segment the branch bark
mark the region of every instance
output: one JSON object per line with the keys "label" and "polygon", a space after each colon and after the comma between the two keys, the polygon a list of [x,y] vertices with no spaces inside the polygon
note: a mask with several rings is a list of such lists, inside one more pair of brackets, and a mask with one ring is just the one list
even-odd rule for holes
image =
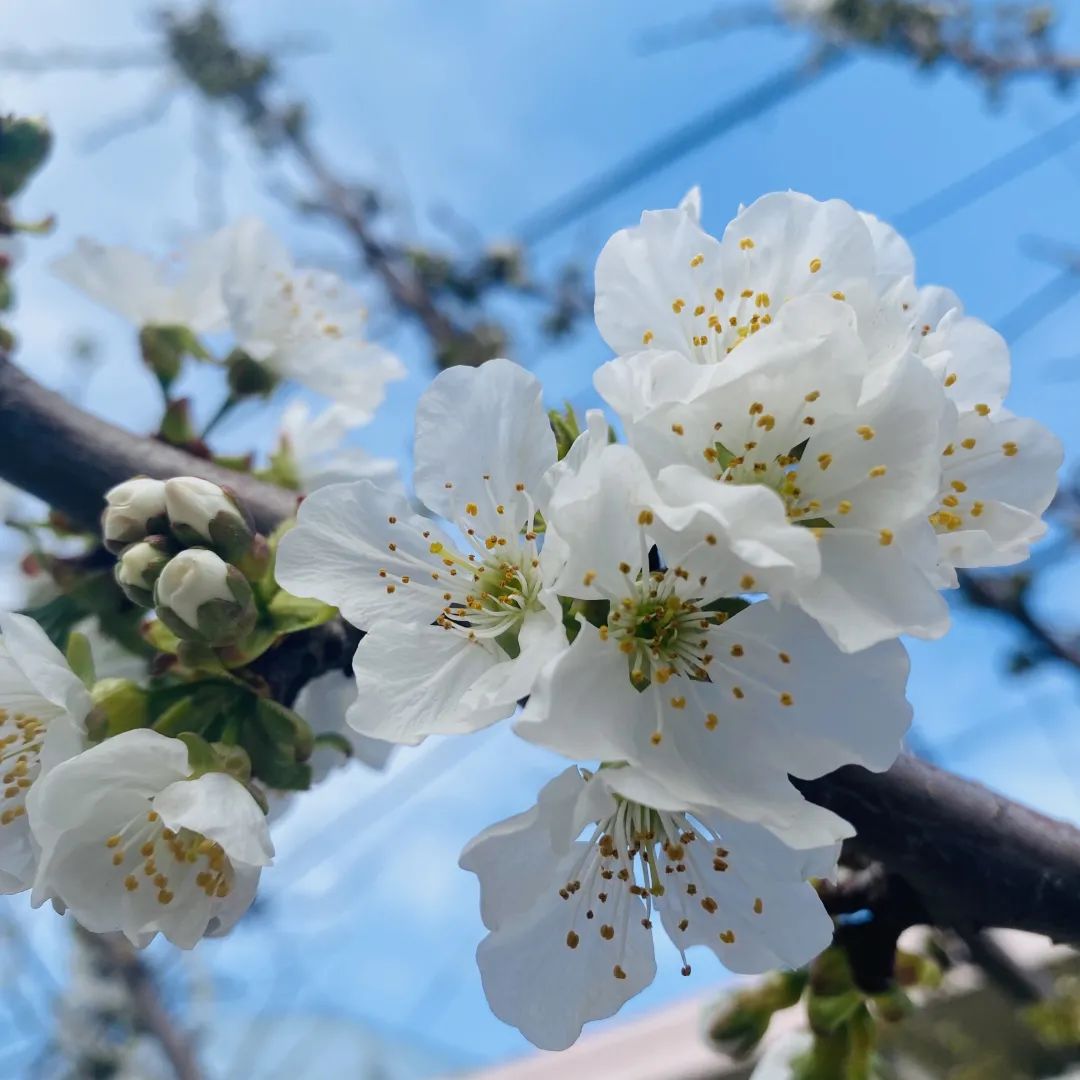
{"label": "branch bark", "polygon": [[[936,925],[968,931],[997,926],[1037,932],[1063,942],[1080,943],[1080,830],[1011,801],[979,785],[904,754],[885,774],[873,774],[852,765],[820,779],[795,781],[808,799],[840,814],[859,830],[852,849],[884,864],[890,874],[904,878]],[[0,432],[9,451],[0,457],[0,476],[83,522],[95,521],[106,489],[138,472],[161,477],[190,473],[231,485],[246,502],[260,528],[269,530],[294,511],[295,496],[94,419],[45,389],[0,356]],[[262,661],[261,672],[282,700],[289,701],[308,678],[342,665],[356,632],[340,622],[294,636]]]}

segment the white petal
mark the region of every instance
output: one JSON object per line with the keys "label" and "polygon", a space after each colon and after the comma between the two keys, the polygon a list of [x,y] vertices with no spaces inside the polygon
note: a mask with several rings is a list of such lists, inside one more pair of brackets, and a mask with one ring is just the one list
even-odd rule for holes
{"label": "white petal", "polygon": [[[90,696],[82,682],[71,670],[66,660],[33,618],[19,614],[0,612],[0,631],[3,635],[3,653],[18,669],[36,693],[52,704],[68,713],[75,722],[82,723],[91,706]],[[0,706],[5,704],[2,695],[5,688],[0,680]]]}
{"label": "white petal", "polygon": [[[417,408],[414,482],[418,496],[427,506],[449,520],[458,521],[471,515],[485,534],[507,535],[508,528],[514,535],[527,520],[530,504],[518,486],[535,493],[544,472],[557,460],[554,436],[543,405],[541,383],[532,375],[508,360],[494,359],[477,368],[455,367],[440,373],[421,398]],[[469,503],[478,510],[466,515]]]}
{"label": "white petal", "polygon": [[[595,316],[599,331],[613,351],[620,354],[633,353],[645,346],[687,352],[693,334],[692,311],[700,304],[713,304],[713,290],[720,285],[718,240],[705,233],[690,214],[681,209],[643,213],[639,226],[616,233],[603,248],[596,266]],[[683,300],[682,311],[673,310],[673,303]]]}
{"label": "white petal", "polygon": [[[852,279],[874,280],[877,270],[877,255],[871,232],[860,214],[840,199],[821,202],[797,192],[781,192],[763,196],[738,214],[723,233],[724,287],[730,290],[735,285],[769,293],[783,301],[810,292],[843,291]],[[812,271],[813,260],[820,260],[820,270]]]}
{"label": "white petal", "polygon": [[[495,824],[474,837],[464,848],[459,859],[461,868],[476,874],[480,881],[481,913],[485,927],[494,930],[524,914],[547,893],[562,885],[559,869],[572,846],[577,830],[572,825],[577,803],[586,784],[577,767],[573,765],[543,787],[535,805],[527,811]],[[615,810],[614,800],[609,799],[609,813]]]}
{"label": "white petal", "polygon": [[257,866],[269,865],[273,856],[273,845],[270,838],[265,816],[249,792],[235,778],[219,772],[211,772],[192,780],[175,782],[160,792],[154,799],[154,808],[160,815],[166,826],[176,831],[186,828],[220,844],[231,861]]}
{"label": "white petal", "polygon": [[[1009,565],[1026,559],[1030,545],[1045,533],[1046,526],[1040,517],[1049,505],[1057,488],[1057,472],[1064,456],[1060,441],[1036,421],[1015,416],[1002,409],[984,417],[973,411],[961,417],[951,453],[943,456],[942,512],[939,541],[942,556],[950,566],[971,567]],[[952,520],[960,521],[960,528],[947,527]],[[970,439],[975,443],[969,448],[963,444]]]}
{"label": "white petal", "polygon": [[384,491],[366,479],[353,483],[326,486],[306,498],[299,509],[296,527],[284,536],[278,548],[275,574],[282,587],[298,596],[312,596],[339,607],[344,618],[364,629],[382,617],[431,622],[443,608],[442,591],[432,573],[447,573],[441,557],[430,549],[437,543],[453,550],[454,544],[431,523],[413,512],[403,497]]}
{"label": "white petal", "polygon": [[[515,1027],[536,1046],[550,1050],[566,1049],[579,1037],[584,1023],[614,1015],[623,1004],[651,983],[656,974],[651,933],[640,925],[645,909],[640,900],[626,901],[630,909],[624,940],[603,940],[594,924],[584,922],[577,904],[577,920],[571,920],[571,909],[552,888],[549,899],[538,902],[529,914],[490,933],[477,948],[477,960],[489,1005],[496,1016]],[[573,949],[567,947],[566,937],[571,928],[579,934],[580,943]],[[612,971],[617,963],[627,978],[615,978]]]}
{"label": "white petal", "polygon": [[931,530],[918,526],[917,533],[907,538],[898,534],[890,545],[883,546],[878,534],[851,529],[825,529],[820,536],[821,577],[797,590],[797,600],[802,609],[815,618],[844,652],[853,652],[903,634],[932,639],[942,636],[950,625],[948,605],[938,593],[933,574],[936,550]]}
{"label": "white petal", "polygon": [[501,650],[494,644],[470,639],[465,631],[436,626],[387,620],[380,623],[362,639],[353,661],[359,697],[347,713],[348,724],[359,733],[392,742],[415,745],[431,734],[465,733],[478,730],[510,715],[516,707],[516,698],[476,701],[472,690],[489,669],[500,663]]}

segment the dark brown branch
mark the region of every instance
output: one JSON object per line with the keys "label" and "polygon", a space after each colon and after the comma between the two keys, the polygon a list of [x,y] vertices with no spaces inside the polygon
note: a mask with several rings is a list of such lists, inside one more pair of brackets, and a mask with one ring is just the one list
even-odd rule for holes
{"label": "dark brown branch", "polygon": [[161,442],[139,437],[73,407],[57,394],[39,385],[0,353],[0,440],[3,446],[0,478],[34,495],[80,524],[95,526],[102,510],[105,491],[136,474],[164,478],[180,475],[196,475],[233,488],[251,510],[258,528],[267,533],[295,511],[296,495],[216,465]]}
{"label": "dark brown branch", "polygon": [[[976,784],[905,755],[885,775],[850,766],[818,780],[796,782],[809,799],[842,815],[859,830],[852,851],[883,863],[890,875],[902,877],[936,925],[964,930],[996,926],[1034,931],[1060,941],[1080,942],[1080,830],[1019,805]],[[159,476],[193,473],[232,483],[264,530],[291,514],[295,497],[276,488],[216,469],[189,455],[90,418],[58,396],[41,388],[7,361],[0,359],[0,434],[8,451],[0,459],[0,476],[82,520],[94,521],[107,488],[140,471]],[[261,662],[261,672],[282,700],[289,700],[309,677],[342,666],[353,631],[337,623],[291,638]]]}

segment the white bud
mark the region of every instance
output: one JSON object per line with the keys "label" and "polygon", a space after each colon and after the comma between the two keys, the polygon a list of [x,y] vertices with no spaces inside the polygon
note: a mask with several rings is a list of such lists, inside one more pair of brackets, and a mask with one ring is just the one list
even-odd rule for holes
{"label": "white bud", "polygon": [[157,614],[175,634],[186,639],[203,641],[212,645],[223,645],[236,640],[251,629],[255,620],[255,611],[250,587],[240,572],[213,552],[203,548],[191,548],[183,551],[170,560],[157,578],[154,597]]}
{"label": "white bud", "polygon": [[112,488],[105,496],[107,505],[102,518],[102,529],[106,546],[115,553],[128,544],[144,538],[149,534],[160,531],[166,520],[165,484],[159,480],[147,478],[134,478]]}
{"label": "white bud", "polygon": [[196,538],[213,543],[217,538],[212,534],[211,523],[231,530],[242,529],[246,535],[251,536],[247,524],[233,499],[218,485],[197,477],[177,477],[164,482],[165,504],[171,526],[183,540]]}
{"label": "white bud", "polygon": [[165,538],[158,536],[128,546],[121,555],[116,566],[116,580],[126,594],[133,602],[146,607],[153,607],[153,590],[156,580],[169,561],[170,553]]}

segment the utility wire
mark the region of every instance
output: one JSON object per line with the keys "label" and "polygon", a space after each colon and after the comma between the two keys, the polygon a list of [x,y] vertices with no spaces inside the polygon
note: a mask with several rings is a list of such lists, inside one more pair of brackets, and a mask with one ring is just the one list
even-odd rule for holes
{"label": "utility wire", "polygon": [[530,215],[519,223],[514,235],[524,244],[534,246],[625,190],[720,136],[752,120],[850,62],[852,58],[846,51],[829,47],[779,72],[732,98],[726,99],[704,113],[666,134]]}
{"label": "utility wire", "polygon": [[1080,113],[1077,113],[988,161],[971,172],[951,183],[892,218],[891,223],[902,235],[911,236],[941,222],[1006,184],[1031,171],[1048,160],[1062,153],[1080,139]]}

